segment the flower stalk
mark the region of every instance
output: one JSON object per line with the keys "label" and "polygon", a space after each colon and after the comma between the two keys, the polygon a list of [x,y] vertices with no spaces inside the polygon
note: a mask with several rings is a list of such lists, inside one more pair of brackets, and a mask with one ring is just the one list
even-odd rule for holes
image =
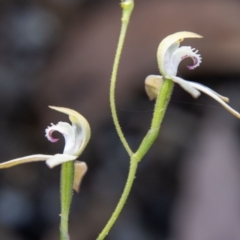
{"label": "flower stalk", "polygon": [[123,192],[115,209],[109,220],[104,228],[98,236],[97,240],[103,240],[107,235],[119,216],[126,202],[132,187],[136,175],[138,164],[142,159],[145,155],[156,139],[160,130],[160,126],[164,116],[173,88],[173,82],[166,79],[165,78],[163,82],[161,88],[158,92],[157,98],[153,115],[151,126],[148,132],[144,138],[137,151],[133,153],[121,129],[117,114],[115,100],[115,91],[116,81],[119,63],[123,46],[128,25],[134,5],[134,3],[132,0],[128,0],[121,3],[123,12],[122,13],[122,23],[119,40],[115,57],[111,79],[110,88],[110,105],[114,124],[119,137],[122,143],[130,157],[130,164],[128,176]]}
{"label": "flower stalk", "polygon": [[72,191],[74,175],[74,162],[70,161],[69,162],[63,163],[61,167],[61,184],[60,188],[61,198],[61,213],[60,218],[61,216],[60,225],[60,240],[69,240],[68,228],[69,218],[70,207],[72,199],[73,191]]}
{"label": "flower stalk", "polygon": [[117,74],[120,60],[122,52],[124,42],[127,30],[131,15],[132,12],[134,7],[134,1],[132,0],[126,0],[121,3],[122,11],[122,22],[119,39],[115,56],[111,78],[110,83],[110,105],[113,121],[118,135],[123,145],[129,156],[133,156],[133,152],[130,147],[122,131],[118,118],[116,108],[115,97],[115,93]]}
{"label": "flower stalk", "polygon": [[164,117],[170,98],[173,90],[174,84],[173,82],[167,79],[163,79],[163,82],[159,91],[155,105],[151,124],[150,128],[147,133],[139,147],[136,153],[134,154],[138,161],[141,161],[144,156],[148,151],[156,139],[159,133],[162,121]]}
{"label": "flower stalk", "polygon": [[99,235],[97,239],[98,240],[103,240],[108,234],[110,230],[119,216],[125,204],[131,190],[136,173],[138,165],[138,161],[137,161],[134,159],[130,161],[130,166],[127,181],[120,199],[113,213],[108,222],[102,231]]}
{"label": "flower stalk", "polygon": [[156,139],[158,135],[163,118],[173,89],[173,82],[168,80],[164,80],[163,85],[157,99],[155,106],[151,127],[140,145],[139,149],[131,156],[130,161],[130,166],[127,181],[125,186],[121,197],[113,213],[108,222],[96,240],[103,240],[108,234],[111,228],[114,224],[119,216],[126,202],[132,187],[136,175],[138,164],[142,159],[145,155]]}

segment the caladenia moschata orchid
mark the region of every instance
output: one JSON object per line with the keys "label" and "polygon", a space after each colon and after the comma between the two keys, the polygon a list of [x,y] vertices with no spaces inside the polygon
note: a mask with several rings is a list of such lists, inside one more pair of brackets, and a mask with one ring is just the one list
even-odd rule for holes
{"label": "caladenia moschata orchid", "polygon": [[240,118],[240,114],[229,106],[226,102],[229,102],[229,99],[217,93],[211,89],[199,83],[188,81],[176,76],[177,74],[178,67],[181,61],[186,58],[192,58],[193,62],[193,65],[187,66],[190,70],[194,69],[199,66],[202,60],[200,55],[197,50],[188,46],[181,46],[180,48],[180,43],[186,38],[202,38],[202,36],[191,32],[184,31],[182,32],[178,32],[168,36],[164,39],[163,39],[158,48],[157,53],[157,57],[159,69],[162,76],[158,75],[151,75],[146,78],[145,83],[145,88],[150,100],[156,99],[162,84],[164,80],[170,80],[180,85],[181,87],[195,98],[199,97],[202,92],[208,95],[214,99],[218,102],[227,110],[235,116]]}
{"label": "caladenia moschata orchid", "polygon": [[[53,124],[46,129],[46,136],[48,140],[54,143],[58,141],[59,139],[53,137],[52,135],[54,131],[58,131],[64,136],[65,140],[65,145],[64,150],[62,154],[49,155],[39,154],[27,156],[11,160],[0,164],[0,169],[5,168],[13,167],[13,166],[25,163],[41,161],[46,161],[46,164],[51,168],[52,168],[65,162],[72,161],[76,160],[81,154],[85,148],[90,138],[90,127],[86,119],[81,115],[77,112],[71,109],[60,107],[56,107],[50,106],[50,108],[68,115],[72,125],[66,122],[60,122],[55,125]],[[78,191],[78,187],[83,176],[87,170],[87,166],[84,162],[80,162],[76,161],[75,164],[75,180],[74,178],[75,185],[73,186],[76,191]]]}
{"label": "caladenia moschata orchid", "polygon": [[61,208],[60,239],[63,240],[69,240],[68,229],[68,223],[71,200],[72,200],[72,188],[78,192],[81,181],[83,177],[87,170],[87,166],[85,162],[73,161],[77,159],[81,154],[85,148],[90,138],[90,127],[86,119],[82,115],[75,111],[71,109],[60,107],[54,107],[50,106],[50,108],[68,115],[72,125],[66,122],[60,122],[55,125],[53,124],[46,129],[46,136],[49,141],[53,142],[57,142],[59,139],[53,137],[53,132],[56,131],[60,132],[65,138],[65,145],[64,150],[62,154],[49,155],[39,154],[27,156],[11,160],[0,164],[0,169],[12,167],[16,165],[26,163],[40,161],[46,161],[46,164],[51,168],[61,164],[62,165],[61,178]]}

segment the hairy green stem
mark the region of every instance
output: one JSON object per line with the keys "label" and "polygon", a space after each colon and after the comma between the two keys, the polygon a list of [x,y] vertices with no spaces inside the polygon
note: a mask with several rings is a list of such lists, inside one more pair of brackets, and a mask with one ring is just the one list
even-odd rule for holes
{"label": "hairy green stem", "polygon": [[130,163],[130,166],[127,181],[120,199],[111,217],[106,225],[102,231],[99,235],[97,239],[98,240],[103,240],[108,234],[113,225],[119,216],[125,204],[128,197],[134,181],[138,164],[138,162],[133,158]]}
{"label": "hairy green stem", "polygon": [[130,165],[128,177],[123,192],[115,209],[109,220],[104,228],[96,240],[103,240],[107,235],[119,216],[126,202],[132,187],[135,177],[137,169],[139,163],[157,138],[160,128],[160,126],[166,111],[168,103],[172,93],[174,83],[171,80],[165,79],[164,80],[157,98],[156,101],[152,120],[150,128],[139,147],[135,154],[134,154],[126,140],[122,131],[118,118],[116,110],[115,97],[115,90],[118,68],[122,50],[127,29],[130,18],[134,5],[134,0],[124,0],[121,5],[123,10],[122,17],[122,25],[119,40],[115,57],[111,79],[110,88],[110,105],[114,124],[117,132],[122,143],[130,157]]}
{"label": "hairy green stem", "polygon": [[74,173],[74,162],[72,161],[68,161],[70,162],[63,163],[61,169],[61,190],[60,188],[61,196],[61,213],[60,232],[60,240],[69,240],[68,228],[69,216],[70,207],[72,199],[73,190],[72,189],[73,185]]}
{"label": "hairy green stem", "polygon": [[140,145],[136,153],[134,154],[136,158],[140,161],[144,156],[152,145],[156,139],[159,133],[161,124],[163,119],[170,99],[173,89],[174,84],[172,80],[165,79],[164,80],[157,98],[155,104],[153,116],[150,128],[147,133]]}
{"label": "hairy green stem", "polygon": [[134,7],[134,1],[132,0],[128,0],[121,3],[121,6],[123,10],[122,13],[122,22],[120,34],[118,43],[115,57],[113,67],[110,84],[110,106],[113,120],[116,130],[121,141],[129,156],[132,156],[133,153],[130,147],[125,138],[120,125],[117,115],[115,99],[115,90],[117,74],[121,55],[123,46],[128,25],[132,11]]}
{"label": "hairy green stem", "polygon": [[152,121],[151,126],[135,154],[133,154],[130,160],[130,167],[128,176],[126,184],[121,197],[112,215],[107,224],[102,231],[96,240],[102,240],[106,237],[114,223],[115,223],[121,212],[126,202],[133,184],[135,177],[137,169],[138,164],[142,159],[154,142],[158,136],[161,124],[166,111],[169,100],[171,96],[174,84],[171,80],[165,79],[163,83],[159,94],[156,101]]}

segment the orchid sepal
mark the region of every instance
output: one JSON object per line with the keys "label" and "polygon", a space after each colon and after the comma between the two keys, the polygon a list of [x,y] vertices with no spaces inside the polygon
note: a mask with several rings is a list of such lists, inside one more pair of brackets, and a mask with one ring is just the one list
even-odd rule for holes
{"label": "orchid sepal", "polygon": [[1,163],[0,164],[0,169],[13,167],[14,166],[21,164],[28,163],[32,162],[45,161],[53,156],[51,155],[35,154],[36,155],[32,155],[19,158],[14,159]]}
{"label": "orchid sepal", "polygon": [[161,76],[157,75],[150,75],[146,77],[145,82],[145,90],[148,96],[150,101],[155,100],[160,90],[161,86],[163,82],[163,78]]}
{"label": "orchid sepal", "polygon": [[75,161],[74,166],[74,174],[73,189],[77,192],[81,191],[80,190],[80,188],[81,182],[83,178],[86,173],[88,168],[85,162]]}
{"label": "orchid sepal", "polygon": [[52,156],[46,160],[46,164],[47,164],[49,168],[52,168],[65,162],[72,161],[76,160],[77,158],[77,156],[70,155],[66,154],[56,154]]}
{"label": "orchid sepal", "polygon": [[14,166],[26,163],[36,162],[41,161],[46,161],[46,164],[51,168],[52,168],[64,162],[71,161],[75,160],[77,157],[75,156],[64,154],[47,155],[39,154],[35,154],[37,155],[32,155],[14,159],[1,163],[0,164],[0,169],[13,167]]}

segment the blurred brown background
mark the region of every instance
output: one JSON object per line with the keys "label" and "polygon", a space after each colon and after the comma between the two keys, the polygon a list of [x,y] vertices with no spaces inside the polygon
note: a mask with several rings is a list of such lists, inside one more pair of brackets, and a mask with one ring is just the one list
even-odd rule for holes
{"label": "blurred brown background", "polygon": [[[83,182],[80,195],[74,194],[71,214],[70,229],[71,240],[94,240],[105,224],[119,199],[126,178],[128,167],[128,158],[114,130],[109,107],[109,80],[120,28],[121,9],[117,0],[1,0],[0,8],[0,161],[37,153],[52,154],[62,151],[64,143],[51,144],[44,136],[44,130],[51,122],[66,121],[67,117],[51,110],[46,106],[51,105],[68,107],[77,110],[89,120],[92,130],[92,138],[81,159],[87,162],[89,170]],[[162,128],[159,138],[140,164],[136,180],[130,197],[119,219],[106,240],[240,240],[240,193],[239,189],[240,175],[239,156],[240,128],[239,121],[205,95],[195,100],[176,85]],[[156,50],[160,41],[166,36],[177,31],[192,31],[205,36],[200,40],[184,40],[183,45],[190,45],[199,50],[203,58],[203,62],[199,68],[193,71],[186,71],[187,60],[182,63],[179,69],[179,76],[202,83],[229,97],[233,107],[240,111],[240,2],[236,0],[203,1],[171,0],[136,0],[134,13],[131,20],[118,76],[116,99],[121,125],[132,148],[137,148],[149,126],[153,110],[153,102],[149,102],[144,90],[144,78],[150,74],[158,74],[156,59]],[[9,240],[58,240],[59,208],[59,168],[49,170],[44,163],[33,163],[0,171],[0,239]]]}

